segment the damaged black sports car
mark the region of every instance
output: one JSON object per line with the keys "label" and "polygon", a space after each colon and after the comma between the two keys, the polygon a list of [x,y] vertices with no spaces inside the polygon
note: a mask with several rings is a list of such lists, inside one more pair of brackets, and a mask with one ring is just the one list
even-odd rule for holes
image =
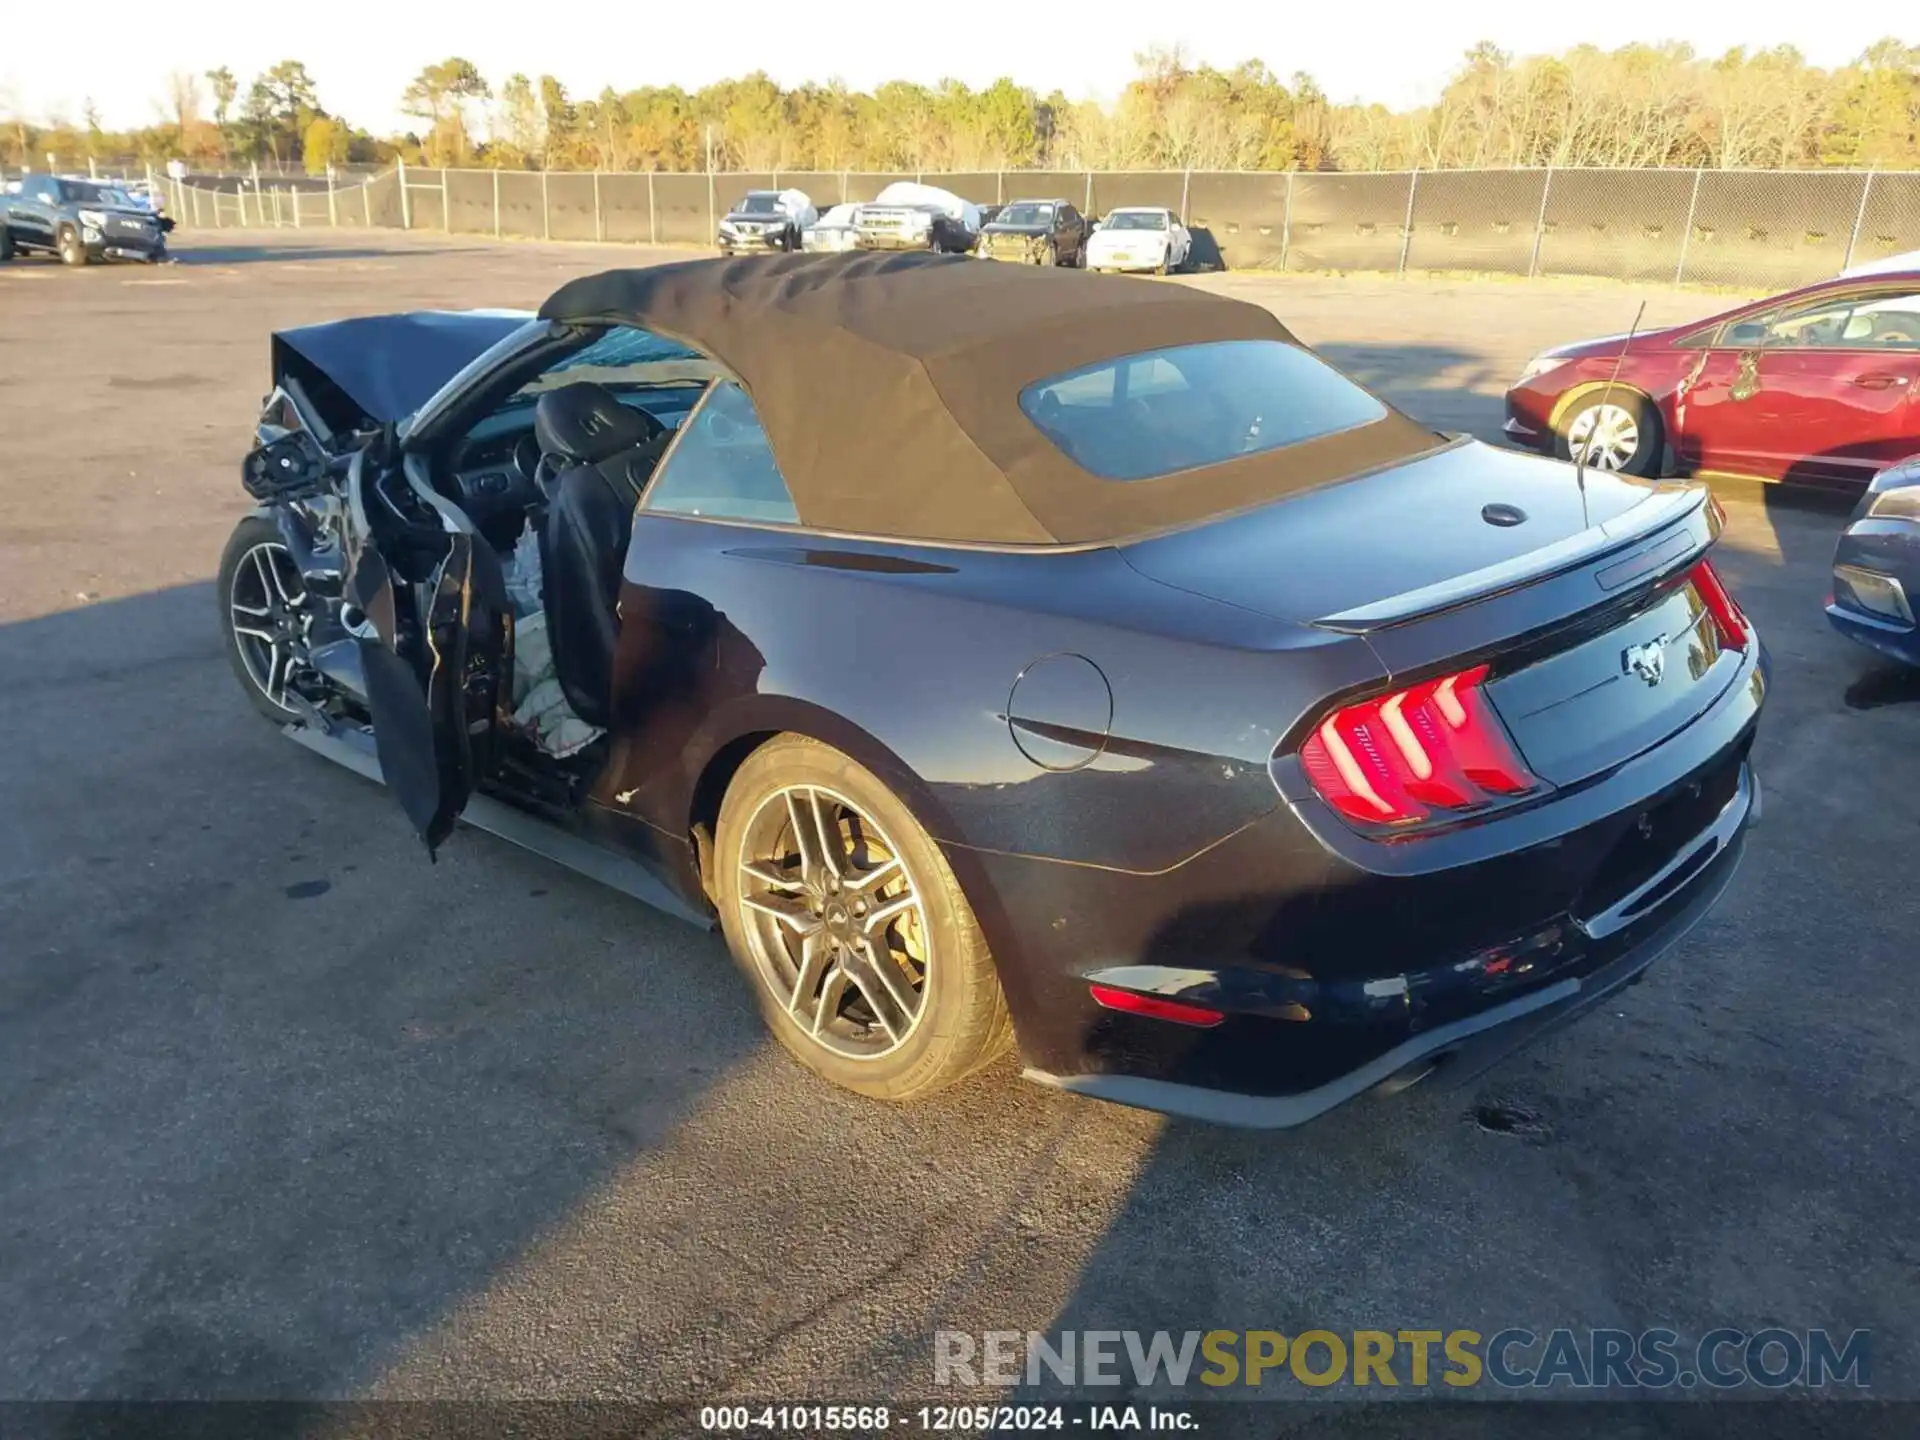
{"label": "damaged black sports car", "polygon": [[1235,1124],[1291,1126],[1362,1093],[1475,1070],[1636,977],[1710,908],[1733,874],[1760,797],[1747,757],[1767,684],[1763,646],[1707,559],[1723,521],[1704,489],[1574,468],[1434,433],[1339,375],[1262,308],[1180,287],[1114,285],[1071,271],[871,253],[706,261],[606,273],[563,286],[537,314],[376,316],[276,336],[273,392],[243,478],[260,506],[238,525],[221,565],[220,599],[233,666],[255,705],[303,745],[384,783],[432,851],[463,817],[723,933],[776,1036],[820,1075],[869,1095],[902,1100],[945,1086],[1017,1046],[1030,1078],[1096,1097]]}

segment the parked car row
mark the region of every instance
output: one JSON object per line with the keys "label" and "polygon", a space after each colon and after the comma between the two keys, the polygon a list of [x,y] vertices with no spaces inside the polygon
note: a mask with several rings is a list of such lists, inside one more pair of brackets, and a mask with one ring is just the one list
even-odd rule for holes
{"label": "parked car row", "polygon": [[1533,357],[1507,395],[1505,432],[1514,443],[1600,470],[1648,477],[1721,473],[1828,487],[1865,488],[1837,550],[1827,614],[1840,632],[1888,655],[1920,665],[1920,641],[1912,599],[1920,580],[1920,256],[1900,268],[1875,265],[1683,325],[1562,345]]}
{"label": "parked car row", "polygon": [[724,254],[758,251],[924,250],[1021,263],[1165,274],[1185,267],[1192,258],[1192,236],[1174,212],[1164,207],[1120,207],[1096,221],[1064,197],[1021,199],[984,208],[936,186],[896,181],[870,202],[841,204],[819,213],[801,191],[749,190],[719,224],[717,242]]}

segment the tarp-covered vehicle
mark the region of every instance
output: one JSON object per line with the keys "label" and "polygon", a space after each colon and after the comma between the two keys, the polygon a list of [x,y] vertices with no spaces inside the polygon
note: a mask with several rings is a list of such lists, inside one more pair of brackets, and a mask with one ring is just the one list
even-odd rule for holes
{"label": "tarp-covered vehicle", "polygon": [[860,244],[858,221],[859,206],[848,203],[833,206],[819,215],[817,221],[802,233],[802,249],[809,252],[831,253],[857,249]]}
{"label": "tarp-covered vehicle", "polygon": [[855,221],[862,248],[884,250],[930,250],[936,253],[959,254],[971,251],[981,230],[979,207],[948,191],[921,183],[901,181],[886,186],[875,200],[859,206]]}
{"label": "tarp-covered vehicle", "polygon": [[1031,1078],[1079,1093],[1223,1122],[1294,1125],[1364,1092],[1477,1069],[1633,979],[1702,917],[1731,878],[1759,800],[1749,754],[1768,681],[1764,650],[1709,560],[1722,520],[1703,487],[1589,471],[1434,433],[1337,373],[1260,307],[1204,292],[955,257],[857,254],[698,261],[588,276],[560,288],[537,315],[386,316],[284,333],[274,345],[275,391],[242,477],[258,504],[229,542],[218,584],[230,655],[252,702],[306,747],[383,782],[431,850],[463,818],[722,931],[774,1034],[818,1074],[868,1095],[905,1100],[951,1083],[1017,1045]]}

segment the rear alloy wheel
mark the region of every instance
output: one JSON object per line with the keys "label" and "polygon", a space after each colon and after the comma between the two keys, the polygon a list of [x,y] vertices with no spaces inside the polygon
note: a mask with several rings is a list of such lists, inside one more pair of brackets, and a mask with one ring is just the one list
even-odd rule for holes
{"label": "rear alloy wheel", "polygon": [[994,1059],[1011,1041],[1006,1008],[983,936],[943,856],[903,805],[872,774],[843,754],[810,739],[782,735],[752,754],[732,780],[719,814],[714,861],[722,925],[736,961],[749,978],[770,1028],[795,1057],[831,1082],[876,1098],[906,1100],[946,1087]]}
{"label": "rear alloy wheel", "polygon": [[58,240],[58,248],[61,261],[71,267],[85,266],[89,261],[89,255],[77,231],[70,226],[60,228]]}
{"label": "rear alloy wheel", "polygon": [[303,576],[275,526],[261,517],[250,517],[237,527],[222,558],[218,581],[229,660],[255,708],[270,720],[284,724],[298,715],[288,702],[288,686],[304,662],[310,618],[305,610]]}
{"label": "rear alloy wheel", "polygon": [[1655,474],[1662,443],[1659,421],[1645,402],[1635,395],[1595,393],[1576,402],[1560,420],[1558,444],[1561,459],[1578,462],[1584,452],[1588,468],[1644,476]]}

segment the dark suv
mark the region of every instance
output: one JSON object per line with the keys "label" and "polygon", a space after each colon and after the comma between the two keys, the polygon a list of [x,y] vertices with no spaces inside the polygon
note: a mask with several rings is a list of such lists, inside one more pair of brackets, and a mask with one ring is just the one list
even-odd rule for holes
{"label": "dark suv", "polygon": [[127,259],[155,262],[167,259],[165,235],[172,223],[152,214],[115,185],[106,182],[29,174],[0,198],[0,261],[11,259],[16,250],[56,252],[67,265],[78,266],[102,259]]}
{"label": "dark suv", "polygon": [[1053,265],[1083,265],[1088,226],[1085,217],[1066,199],[1018,200],[1003,206],[982,231],[975,253],[983,257]]}

